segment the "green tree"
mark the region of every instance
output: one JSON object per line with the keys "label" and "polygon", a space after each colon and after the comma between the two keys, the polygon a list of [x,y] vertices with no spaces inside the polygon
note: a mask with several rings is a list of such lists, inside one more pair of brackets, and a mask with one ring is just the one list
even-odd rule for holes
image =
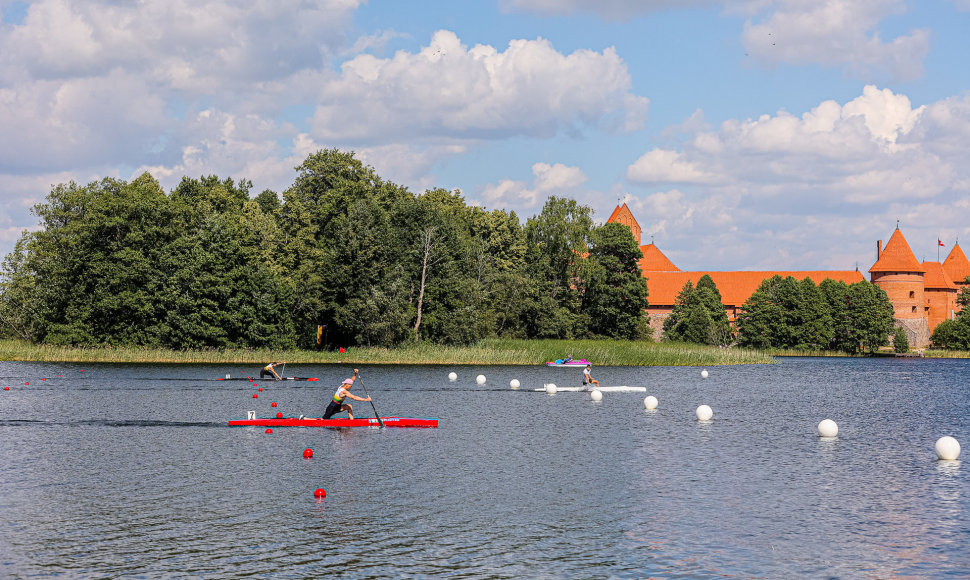
{"label": "green tree", "polygon": [[899,353],[905,353],[909,351],[909,345],[908,338],[904,328],[901,326],[897,326],[893,333],[893,344],[894,352]]}
{"label": "green tree", "polygon": [[526,316],[529,336],[541,338],[572,338],[588,335],[589,316],[581,310],[585,281],[582,274],[589,248],[592,226],[591,209],[572,200],[552,196],[546,202],[541,212],[527,221],[525,228],[527,245],[526,260],[528,274],[537,292],[535,299],[529,301],[529,311]]}
{"label": "green tree", "polygon": [[880,347],[889,344],[889,337],[894,325],[894,309],[885,291],[870,282],[860,281],[849,286],[848,290],[849,318],[853,336],[858,342],[861,348],[873,352]]}
{"label": "green tree", "polygon": [[589,329],[594,335],[631,339],[643,338],[647,333],[645,309],[648,305],[646,280],[642,276],[639,266],[642,254],[628,226],[617,223],[608,223],[593,230],[591,237],[592,243],[584,274],[586,278],[585,291],[583,297],[583,309],[590,316]]}

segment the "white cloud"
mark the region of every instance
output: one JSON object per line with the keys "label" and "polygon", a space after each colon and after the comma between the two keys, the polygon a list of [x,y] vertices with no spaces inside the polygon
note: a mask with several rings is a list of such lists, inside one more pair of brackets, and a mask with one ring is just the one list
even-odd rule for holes
{"label": "white cloud", "polygon": [[[885,42],[879,37],[878,24],[888,16],[906,11],[904,0],[780,0],[770,4],[772,11],[758,23],[748,20],[745,24],[742,41],[747,53],[767,63],[812,64],[845,68],[851,74],[870,80],[888,77],[900,80],[911,80],[922,76],[922,64],[929,50],[929,30],[916,29]],[[736,2],[737,7],[752,7],[751,2]]]}
{"label": "white cloud", "polygon": [[628,132],[643,127],[648,100],[631,92],[631,79],[626,66],[613,48],[598,52],[582,49],[567,55],[557,52],[547,40],[512,40],[503,53],[488,45],[465,46],[452,31],[437,31],[428,46],[416,53],[400,52],[387,59],[362,54],[343,64],[340,78],[320,87],[318,107],[313,120],[312,133],[315,139],[340,140],[388,140],[422,138],[492,139],[520,135],[545,137],[589,127]]}
{"label": "white cloud", "polygon": [[869,259],[869,247],[877,238],[885,238],[898,217],[908,223],[907,238],[931,237],[935,228],[958,233],[967,229],[965,212],[955,211],[970,185],[970,154],[965,147],[970,137],[970,97],[946,99],[915,108],[906,96],[867,85],[860,96],[844,104],[826,101],[798,117],[783,111],[755,119],[727,121],[715,130],[705,130],[685,138],[677,151],[653,149],[628,167],[628,179],[644,185],[671,182],[683,184],[683,190],[642,194],[636,206],[644,215],[640,221],[645,233],[654,233],[671,248],[677,248],[697,263],[677,265],[697,269],[748,268],[849,269]]}
{"label": "white cloud", "polygon": [[585,193],[582,188],[588,178],[579,168],[558,164],[551,165],[540,162],[532,165],[532,171],[535,178],[531,186],[523,181],[505,179],[494,185],[489,184],[483,188],[480,196],[490,207],[509,208],[536,208],[539,202],[553,195],[561,197],[581,197]]}

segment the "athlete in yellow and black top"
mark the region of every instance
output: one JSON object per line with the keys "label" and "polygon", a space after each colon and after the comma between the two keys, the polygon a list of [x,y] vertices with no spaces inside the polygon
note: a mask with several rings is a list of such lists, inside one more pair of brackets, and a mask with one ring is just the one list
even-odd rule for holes
{"label": "athlete in yellow and black top", "polygon": [[364,402],[371,401],[371,397],[362,398],[350,393],[349,390],[353,385],[358,375],[358,369],[354,369],[354,373],[352,377],[344,380],[338,388],[332,398],[322,418],[329,419],[335,414],[346,410],[350,419],[354,419],[352,405],[349,403],[343,403],[346,398]]}
{"label": "athlete in yellow and black top", "polygon": [[275,380],[282,380],[282,377],[275,371],[275,366],[280,365],[285,365],[285,361],[281,361],[268,364],[261,370],[259,379],[266,377],[274,377]]}

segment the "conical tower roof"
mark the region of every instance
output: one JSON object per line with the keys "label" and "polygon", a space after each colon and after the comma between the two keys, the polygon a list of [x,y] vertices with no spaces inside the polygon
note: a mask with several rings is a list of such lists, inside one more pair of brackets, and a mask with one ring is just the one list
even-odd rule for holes
{"label": "conical tower roof", "polygon": [[916,258],[900,230],[896,228],[874,265],[870,268],[869,272],[894,272],[925,273],[924,269]]}
{"label": "conical tower roof", "polygon": [[639,246],[641,239],[641,227],[633,215],[626,203],[621,204],[623,205],[618,205],[607,220],[607,223],[620,223],[626,225],[630,228],[636,242]]}
{"label": "conical tower roof", "polygon": [[957,282],[963,282],[967,276],[970,276],[970,263],[957,242],[943,263],[943,268],[952,281]]}
{"label": "conical tower roof", "polygon": [[642,271],[678,272],[681,270],[673,264],[653,243],[639,247],[644,256],[640,263]]}
{"label": "conical tower roof", "polygon": [[926,271],[924,279],[924,286],[927,289],[944,290],[950,289],[956,291],[957,287],[952,281],[945,271],[940,262],[934,262],[924,261],[922,265]]}

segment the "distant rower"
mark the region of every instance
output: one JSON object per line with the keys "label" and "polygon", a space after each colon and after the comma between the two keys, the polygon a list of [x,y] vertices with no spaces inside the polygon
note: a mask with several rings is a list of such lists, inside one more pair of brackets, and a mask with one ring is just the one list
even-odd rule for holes
{"label": "distant rower", "polygon": [[261,370],[260,375],[260,379],[266,377],[271,376],[275,378],[275,380],[282,380],[282,378],[275,370],[275,366],[280,365],[285,365],[285,362],[275,362],[267,365]]}
{"label": "distant rower", "polygon": [[329,419],[335,414],[343,411],[347,411],[349,418],[354,419],[352,404],[343,402],[346,398],[366,402],[371,401],[371,397],[362,398],[350,393],[349,390],[353,385],[358,375],[358,369],[354,369],[354,373],[352,377],[344,380],[333,396],[322,418],[323,419]]}
{"label": "distant rower", "polygon": [[591,384],[595,384],[599,388],[599,382],[592,377],[591,372],[591,364],[587,364],[583,372],[583,385],[589,387],[587,386]]}

